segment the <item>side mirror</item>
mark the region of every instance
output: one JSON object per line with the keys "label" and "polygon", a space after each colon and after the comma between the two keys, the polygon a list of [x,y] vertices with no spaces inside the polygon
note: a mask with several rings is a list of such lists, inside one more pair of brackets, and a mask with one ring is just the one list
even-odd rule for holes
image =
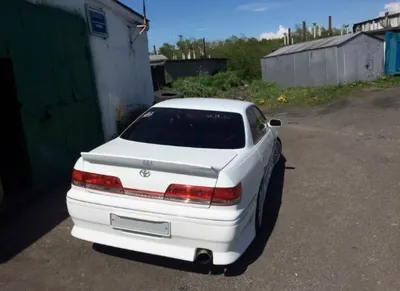
{"label": "side mirror", "polygon": [[281,120],[275,119],[271,119],[269,122],[269,126],[274,127],[280,127],[282,123],[281,124]]}

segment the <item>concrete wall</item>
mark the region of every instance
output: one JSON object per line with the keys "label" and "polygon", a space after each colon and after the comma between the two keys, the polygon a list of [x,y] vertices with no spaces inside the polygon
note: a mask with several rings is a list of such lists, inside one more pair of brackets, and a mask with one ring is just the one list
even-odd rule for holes
{"label": "concrete wall", "polygon": [[372,38],[364,34],[362,34],[339,47],[332,47],[267,58],[261,60],[262,72],[262,80],[270,82],[274,82],[281,87],[299,87],[336,85],[340,83],[345,83],[357,81],[369,81],[374,80],[384,74],[384,42],[379,39]]}
{"label": "concrete wall", "polygon": [[[59,7],[68,11],[79,14],[86,20],[85,3],[95,8],[102,8],[106,14],[109,36],[106,40],[96,36],[90,36],[90,42],[100,107],[102,114],[102,119],[105,138],[110,139],[116,134],[117,130],[116,121],[118,117],[118,110],[122,111],[122,115],[126,114],[133,106],[145,104],[148,105],[153,103],[154,96],[148,52],[148,40],[146,32],[136,38],[136,37],[140,29],[136,27],[137,23],[144,21],[139,17],[116,3],[112,0],[30,0],[31,2]],[[135,37],[136,39],[133,44],[131,42]]]}
{"label": "concrete wall", "polygon": [[189,59],[187,60],[168,60],[165,64],[165,70],[172,78],[174,80],[181,77],[197,76],[202,75],[213,75],[218,72],[227,70],[227,59]]}

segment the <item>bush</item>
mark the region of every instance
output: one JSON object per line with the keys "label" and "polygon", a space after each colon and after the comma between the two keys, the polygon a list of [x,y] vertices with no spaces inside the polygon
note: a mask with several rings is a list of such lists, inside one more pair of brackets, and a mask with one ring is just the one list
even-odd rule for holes
{"label": "bush", "polygon": [[[211,86],[206,85],[202,83],[202,81],[203,77],[188,77],[190,78],[185,78],[179,79],[172,84],[172,88],[177,91],[183,93],[185,97],[209,97],[216,96],[218,93],[216,89]],[[203,81],[205,83],[206,83],[204,79]]]}
{"label": "bush", "polygon": [[211,97],[216,96],[221,94],[221,92],[226,92],[244,85],[244,83],[238,76],[235,72],[230,71],[226,72],[221,72],[213,76],[203,76],[193,77],[181,78],[172,83],[172,88],[175,90],[183,93],[187,97]]}

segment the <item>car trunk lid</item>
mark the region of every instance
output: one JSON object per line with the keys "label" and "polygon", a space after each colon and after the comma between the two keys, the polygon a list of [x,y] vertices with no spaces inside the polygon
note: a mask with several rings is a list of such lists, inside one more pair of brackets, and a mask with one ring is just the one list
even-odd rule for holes
{"label": "car trunk lid", "polygon": [[[124,190],[124,195],[128,195],[147,198],[152,198],[164,200],[166,191],[172,185],[185,185],[207,187],[204,189],[210,189],[215,187],[219,174],[238,154],[233,150],[207,149],[176,147],[133,142],[120,139],[116,139],[88,153],[82,153],[83,163],[83,172],[93,173],[115,177],[120,180]],[[87,191],[97,192],[97,189],[87,189]]]}

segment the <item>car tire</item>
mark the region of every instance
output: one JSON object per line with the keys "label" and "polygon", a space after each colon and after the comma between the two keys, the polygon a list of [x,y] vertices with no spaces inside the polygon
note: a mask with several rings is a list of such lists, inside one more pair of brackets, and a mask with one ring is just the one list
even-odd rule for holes
{"label": "car tire", "polygon": [[264,222],[264,210],[266,194],[265,192],[264,198],[262,192],[266,191],[264,183],[264,179],[260,182],[259,192],[257,196],[257,204],[255,214],[255,226],[256,236],[261,232]]}
{"label": "car tire", "polygon": [[277,139],[275,142],[274,151],[273,155],[274,155],[273,159],[274,163],[275,166],[279,161],[282,154],[282,143],[280,138],[278,136]]}
{"label": "car tire", "polygon": [[[264,222],[264,214],[265,202],[267,195],[268,188],[269,184],[268,185],[264,185],[264,180],[263,178],[260,184],[259,191],[257,198],[257,204],[255,218],[255,225],[256,235],[257,235],[261,232]],[[278,136],[275,142],[274,153],[273,152],[274,165],[276,165],[279,161],[281,157],[282,153],[282,144],[281,140]],[[265,191],[265,195],[261,193]]]}

